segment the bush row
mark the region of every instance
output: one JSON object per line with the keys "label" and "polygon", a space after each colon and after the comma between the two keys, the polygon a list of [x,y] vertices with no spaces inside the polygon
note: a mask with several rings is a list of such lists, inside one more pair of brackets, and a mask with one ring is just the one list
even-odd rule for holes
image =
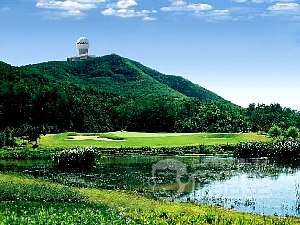
{"label": "bush row", "polygon": [[249,158],[266,157],[270,157],[278,159],[289,159],[290,161],[294,161],[298,159],[300,159],[300,141],[296,140],[278,140],[278,141],[266,143],[264,142],[242,142],[236,145],[235,147],[234,156],[241,158]]}

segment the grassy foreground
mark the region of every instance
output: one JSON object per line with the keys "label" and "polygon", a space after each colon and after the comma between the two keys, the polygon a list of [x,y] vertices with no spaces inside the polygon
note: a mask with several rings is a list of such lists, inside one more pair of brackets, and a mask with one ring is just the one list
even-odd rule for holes
{"label": "grassy foreground", "polygon": [[111,148],[130,147],[173,147],[184,146],[207,145],[236,144],[242,141],[265,141],[269,139],[265,136],[254,133],[150,133],[128,132],[108,132],[110,133],[92,134],[66,133],[56,134],[51,134],[41,137],[40,142],[40,146],[55,148],[56,147],[67,147],[90,146]]}
{"label": "grassy foreground", "polygon": [[[264,216],[255,214],[243,213],[219,207],[192,203],[182,203],[152,200],[139,195],[135,193],[130,193],[123,191],[112,191],[95,189],[77,188],[72,188],[40,179],[36,179],[13,174],[0,174],[0,184],[1,192],[6,194],[0,194],[0,224],[199,224],[232,225],[247,225],[272,224],[276,225],[291,224],[300,224],[300,218],[294,217],[281,218],[273,216]],[[39,196],[39,199],[26,200],[20,196],[25,195],[28,197]],[[69,199],[62,198],[62,187],[64,190],[64,194],[69,193]],[[53,198],[49,200],[47,192],[50,190]],[[19,188],[14,188],[10,191],[15,185]],[[9,195],[10,197],[9,201],[6,200]],[[44,189],[44,193],[40,191]]]}

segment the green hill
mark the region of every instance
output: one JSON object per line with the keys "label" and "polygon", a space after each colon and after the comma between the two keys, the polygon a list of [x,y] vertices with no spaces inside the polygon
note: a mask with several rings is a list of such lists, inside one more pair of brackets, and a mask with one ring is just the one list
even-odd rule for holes
{"label": "green hill", "polygon": [[226,105],[225,109],[241,110],[221,97],[179,76],[164,75],[137,62],[113,54],[105,56],[93,58],[83,61],[70,62],[64,61],[56,61],[18,67],[14,67],[2,62],[0,64],[0,116],[1,128],[9,126],[17,127],[31,125],[36,126],[49,125],[56,131],[69,130],[91,132],[118,130],[123,129],[137,131],[200,131],[207,130],[207,124],[200,124],[200,115],[210,110],[205,109],[200,110],[201,103],[212,104],[210,111],[214,113],[216,101],[220,105]]}
{"label": "green hill", "polygon": [[225,101],[224,99],[214,93],[207,90],[179,76],[164,75],[137,62],[113,54],[105,56],[94,58],[85,61],[69,62],[49,62],[33,65],[23,67],[29,69],[34,69],[35,72],[40,73],[60,81],[67,81],[86,86],[95,86],[101,90],[114,93],[129,98],[163,97],[168,99],[179,98],[194,97],[198,99],[202,102],[221,101]]}
{"label": "green hill", "polygon": [[135,64],[137,68],[138,68],[146,74],[147,74],[161,83],[166,85],[171,88],[189,97],[194,97],[198,99],[200,101],[205,103],[209,102],[213,102],[217,101],[221,102],[225,102],[229,103],[229,101],[227,101],[218,95],[196,84],[195,84],[188,80],[180,76],[168,75],[163,74],[159,72],[149,68],[137,62],[131,61],[131,63]]}

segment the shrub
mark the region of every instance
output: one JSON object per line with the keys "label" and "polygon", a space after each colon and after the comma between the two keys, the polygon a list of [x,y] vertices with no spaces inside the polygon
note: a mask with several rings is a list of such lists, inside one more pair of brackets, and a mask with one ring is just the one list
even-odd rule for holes
{"label": "shrub", "polygon": [[247,158],[268,157],[272,157],[280,160],[284,160],[288,159],[290,161],[294,161],[299,159],[300,157],[300,142],[298,141],[292,140],[294,141],[288,140],[282,140],[270,143],[254,142],[245,142],[239,143],[236,147],[234,154],[236,157],[243,158]]}
{"label": "shrub", "polygon": [[281,136],[282,134],[282,129],[276,125],[273,126],[269,129],[268,134],[271,138],[277,138]]}
{"label": "shrub", "polygon": [[64,170],[74,169],[77,170],[89,170],[95,165],[96,159],[96,155],[95,151],[91,148],[87,147],[83,148],[80,148],[64,150],[60,152],[55,155],[53,161],[56,168]]}
{"label": "shrub", "polygon": [[236,157],[243,158],[255,158],[265,156],[270,156],[269,146],[267,143],[259,142],[240,142],[240,143],[236,145],[236,148],[234,154]]}
{"label": "shrub", "polygon": [[288,130],[286,134],[286,138],[291,138],[295,139],[299,136],[299,132],[298,128],[297,128],[293,126],[292,126],[288,128]]}

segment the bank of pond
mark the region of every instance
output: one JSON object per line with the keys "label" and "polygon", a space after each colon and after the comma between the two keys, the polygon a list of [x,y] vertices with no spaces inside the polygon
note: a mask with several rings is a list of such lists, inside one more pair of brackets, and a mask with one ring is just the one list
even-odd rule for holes
{"label": "bank of pond", "polygon": [[69,151],[85,149],[89,149],[93,151],[97,157],[114,156],[139,155],[167,155],[171,156],[178,155],[212,155],[221,154],[230,155],[239,158],[252,158],[267,157],[281,160],[296,161],[300,158],[300,140],[275,140],[271,141],[254,141],[240,142],[236,144],[203,145],[205,144],[173,147],[122,147],[115,148],[109,147],[84,147],[62,148],[58,147],[54,148],[45,147],[31,148],[26,147],[4,148],[0,149],[0,159],[51,159],[58,153],[65,151]]}
{"label": "bank of pond", "polygon": [[124,156],[120,157],[104,157],[97,160],[95,165],[89,170],[60,170],[54,165],[52,160],[0,160],[0,170],[4,173],[12,172],[30,175],[37,178],[44,178],[50,181],[72,187],[135,191],[146,197],[161,200],[187,202],[196,202],[222,206],[240,211],[270,215],[285,215],[298,216],[300,212],[300,164],[295,163],[291,164],[280,163],[267,158],[240,158],[217,156]]}
{"label": "bank of pond", "polygon": [[[170,148],[108,149],[92,148],[54,149],[48,151],[44,149],[35,149],[29,150],[50,154],[45,157],[29,157],[25,154],[14,158],[4,157],[0,162],[0,208],[4,209],[4,202],[8,203],[8,209],[15,213],[16,222],[22,218],[23,205],[29,206],[28,211],[23,213],[32,213],[32,221],[36,220],[37,208],[44,203],[47,210],[43,212],[45,217],[52,217],[48,214],[52,209],[57,215],[82,211],[82,221],[92,219],[84,217],[89,207],[95,219],[107,224],[110,217],[115,224],[144,224],[149,220],[149,224],[155,224],[159,221],[163,224],[170,224],[184,221],[188,224],[215,224],[299,224],[300,204],[300,163],[298,163],[300,146],[298,141],[289,140],[266,143],[260,142],[246,142],[235,145],[213,146],[193,146]],[[156,204],[164,209],[159,211],[144,209],[149,204]],[[130,202],[137,207],[127,205],[125,198],[137,197],[138,202]],[[11,217],[2,210],[0,217],[10,222]],[[170,209],[175,206],[182,209],[174,212]],[[6,149],[8,156],[15,150]],[[104,193],[112,195],[102,199]],[[112,197],[118,193],[120,200]],[[189,209],[195,209],[192,214]],[[203,207],[208,210],[202,212]],[[99,208],[101,212],[97,214]]]}

